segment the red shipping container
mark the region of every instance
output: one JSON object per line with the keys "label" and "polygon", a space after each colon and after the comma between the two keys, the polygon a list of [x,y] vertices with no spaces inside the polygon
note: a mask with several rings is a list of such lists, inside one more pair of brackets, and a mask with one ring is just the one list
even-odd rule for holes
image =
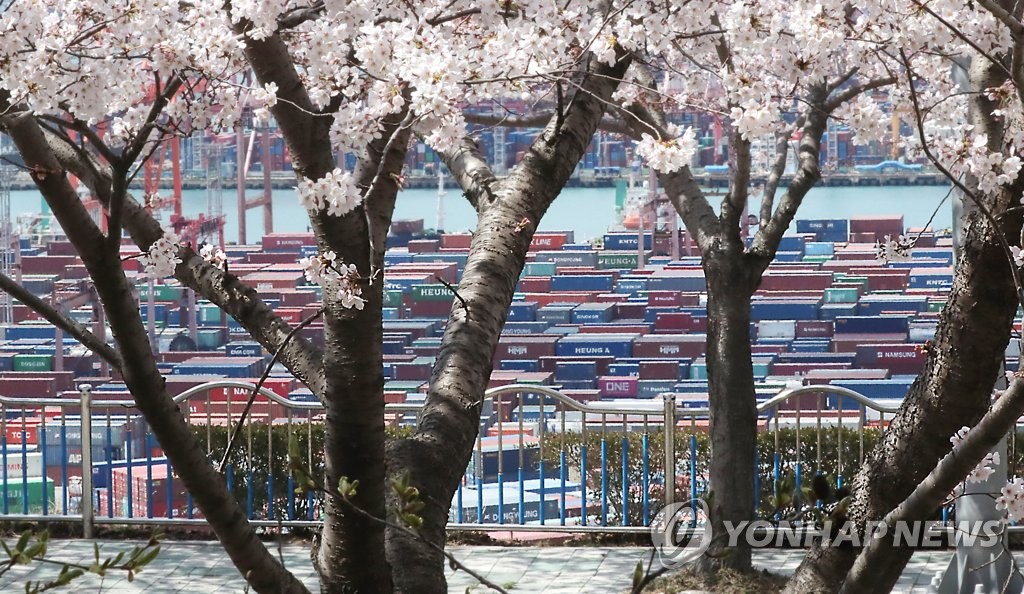
{"label": "red shipping container", "polygon": [[[561,393],[577,402],[583,403],[599,401],[601,397],[601,394],[599,390],[565,390]],[[557,404],[556,409],[561,410],[565,409],[561,404]]]}
{"label": "red shipping container", "polygon": [[812,371],[820,369],[849,369],[850,365],[846,363],[773,363],[771,366],[771,375],[780,376],[804,376]]}
{"label": "red shipping container", "polygon": [[751,354],[755,355],[760,354],[776,354],[788,352],[788,345],[784,344],[753,344],[751,347]]}
{"label": "red shipping container", "polygon": [[642,303],[630,303],[617,303],[615,306],[615,319],[622,320],[641,320],[643,319],[648,306]]}
{"label": "red shipping container", "polygon": [[316,244],[313,234],[309,233],[271,233],[263,236],[261,243],[264,250],[269,251],[285,251],[294,253],[298,253],[300,249],[305,246],[315,246]]}
{"label": "red shipping container", "polygon": [[[216,388],[209,390],[209,401],[225,402],[229,399],[235,402],[246,402],[251,394],[251,389],[238,387],[232,388]],[[295,380],[291,378],[269,378],[263,383],[264,388],[283,398],[287,398],[289,393],[295,389]],[[258,382],[259,378],[237,380],[250,383],[255,386]],[[205,400],[204,396],[198,395],[193,398],[199,400]],[[266,400],[266,396],[258,395],[258,400]],[[243,360],[245,358],[237,358]]]}
{"label": "red shipping container", "polygon": [[268,289],[273,290],[294,288],[304,281],[302,273],[276,272],[253,272],[242,276],[242,271],[232,269],[232,272],[239,274],[242,281],[259,291]]}
{"label": "red shipping container", "polygon": [[797,321],[795,334],[796,338],[815,337],[832,337],[834,333],[834,321],[822,320],[820,321]]}
{"label": "red shipping container", "polygon": [[871,380],[874,379],[890,379],[891,373],[886,369],[826,369],[820,368],[808,372],[804,377],[804,385],[824,385],[829,384],[832,380],[853,379]]}
{"label": "red shipping container", "polygon": [[[312,305],[317,301],[316,294],[311,290],[289,289],[281,289],[277,291],[276,296],[280,301],[280,306],[285,307],[302,307]],[[265,299],[272,298],[270,294],[261,292],[261,297]]]}
{"label": "red shipping container", "polygon": [[65,267],[72,265],[80,264],[81,260],[75,255],[68,256],[23,256],[21,260],[22,274],[27,275],[59,275],[63,274]]}
{"label": "red shipping container", "polygon": [[59,392],[56,379],[52,377],[18,377],[21,373],[11,372],[11,374],[2,380],[4,395],[13,398],[53,398]]}
{"label": "red shipping container", "polygon": [[589,292],[550,292],[548,293],[526,293],[523,300],[529,302],[535,302],[541,307],[555,303],[585,303],[593,301],[593,293]]}
{"label": "red shipping container", "polygon": [[527,293],[543,293],[550,291],[551,277],[530,276],[520,279],[517,291]]}
{"label": "red shipping container", "polygon": [[895,237],[904,234],[904,227],[903,216],[890,215],[888,216],[860,216],[852,217],[849,221],[850,234],[862,232],[869,232],[882,235],[889,234]]}
{"label": "red shipping container", "polygon": [[641,361],[639,364],[639,378],[645,380],[649,379],[666,380],[677,380],[679,377],[679,364],[678,360],[660,360],[658,361]]}
{"label": "red shipping container", "polygon": [[560,250],[562,246],[569,242],[572,232],[556,232],[552,233],[535,233],[531,241],[529,251],[539,251]]}
{"label": "red shipping container", "polygon": [[[258,252],[256,253],[248,253],[245,257],[245,263],[250,264],[266,264],[289,263],[297,264],[297,257],[295,253],[291,252]],[[233,271],[237,265],[233,264],[229,264],[229,269]]]}
{"label": "red shipping container", "polygon": [[694,330],[695,326],[693,317],[690,313],[680,312],[665,312],[656,314],[654,329],[656,333],[671,333],[688,332]]}
{"label": "red shipping container", "polygon": [[832,273],[796,272],[789,271],[782,273],[774,273],[770,271],[762,276],[762,280],[759,286],[759,291],[791,291],[814,290],[819,293],[832,284]]}
{"label": "red shipping container", "polygon": [[495,363],[502,360],[521,359],[538,359],[542,357],[555,356],[556,342],[560,337],[552,335],[546,336],[502,336],[499,340],[495,355]]}
{"label": "red shipping container", "polygon": [[695,358],[705,355],[706,335],[656,334],[638,337],[633,344],[633,356],[639,358]]}
{"label": "red shipping container", "polygon": [[473,236],[467,233],[463,234],[446,233],[441,236],[440,244],[442,248],[453,249],[458,249],[465,250],[470,248]]}
{"label": "red shipping container", "polygon": [[610,324],[608,325],[584,325],[579,328],[581,334],[592,333],[598,334],[601,333],[624,333],[629,334],[633,333],[640,334],[646,334],[650,332],[650,325],[644,324],[633,325],[631,324]]}
{"label": "red shipping container", "polygon": [[607,377],[598,377],[597,382],[598,389],[603,397],[636,397],[638,390],[638,377],[630,377],[607,376]]}
{"label": "red shipping container", "polygon": [[683,306],[683,293],[672,291],[651,291],[647,293],[648,305],[654,307],[662,307],[666,306],[675,307]]}
{"label": "red shipping container", "polygon": [[446,301],[414,301],[410,304],[409,309],[411,316],[415,318],[446,318],[450,315],[453,305],[453,301],[444,300]]}
{"label": "red shipping container", "polygon": [[830,349],[833,352],[855,353],[858,346],[864,344],[893,343],[898,343],[906,339],[906,334],[886,334],[880,333],[876,334],[866,333],[852,333],[850,334],[838,334],[834,335],[831,342]]}
{"label": "red shipping container", "polygon": [[[8,446],[14,446],[23,444],[28,445],[38,445],[38,430],[41,420],[37,417],[25,418],[24,426],[21,419],[8,420],[5,424],[4,429],[4,433]],[[9,452],[8,455],[16,455]]]}
{"label": "red shipping container", "polygon": [[922,345],[901,343],[897,344],[861,344],[856,347],[856,354],[855,363],[858,367],[887,369],[896,374],[918,374],[922,370],[927,359],[927,354]]}
{"label": "red shipping container", "polygon": [[419,240],[410,240],[407,245],[407,249],[409,253],[434,253],[440,246],[439,240],[425,239]]}

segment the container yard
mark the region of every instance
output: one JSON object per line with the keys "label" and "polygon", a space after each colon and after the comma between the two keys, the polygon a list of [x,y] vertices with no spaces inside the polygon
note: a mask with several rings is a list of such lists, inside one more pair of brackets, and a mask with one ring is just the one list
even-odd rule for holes
{"label": "container yard", "polygon": [[[494,358],[490,389],[517,384],[544,388],[499,395],[485,403],[481,437],[450,515],[456,523],[586,523],[588,514],[606,522],[625,522],[629,483],[608,487],[609,460],[630,455],[625,430],[643,435],[643,468],[649,463],[648,436],[663,426],[668,403],[674,402],[678,429],[689,435],[677,447],[690,456],[677,477],[693,490],[699,483],[696,441],[707,425],[707,409],[707,289],[698,256],[682,254],[690,243],[682,230],[674,239],[662,233],[610,232],[596,245],[576,243],[572,232],[537,233]],[[752,301],[750,333],[756,389],[764,430],[812,424],[861,428],[884,425],[926,362],[926,347],[953,279],[951,239],[925,230],[907,230],[901,216],[796,221]],[[188,493],[172,473],[158,445],[128,404],[132,396],[98,359],[17,303],[9,323],[0,327],[0,427],[5,513],[77,513],[84,462],[79,389],[89,383],[92,393],[91,459],[94,508],[102,517],[195,517]],[[234,321],[169,279],[163,283],[138,283],[138,300],[171,395],[182,397],[182,408],[216,458],[226,428],[239,414],[271,356]],[[425,237],[423,220],[395,221],[385,258],[383,347],[387,422],[394,427],[415,422],[415,407],[422,403],[454,295],[444,282],[456,287],[470,250],[469,233]],[[251,414],[241,458],[227,467],[229,479],[253,517],[313,518],[313,500],[295,495],[284,464],[256,469],[254,455],[281,455],[286,442],[277,440],[275,429],[309,436],[304,446],[313,461],[313,439],[321,411],[309,390],[276,365]],[[318,310],[320,288],[305,281],[298,259],[315,251],[312,234],[268,233],[258,245],[225,245],[231,271],[256,289],[280,316],[294,325]],[[57,240],[35,245],[24,239],[19,246],[24,286],[54,303],[74,301],[68,315],[103,332],[90,301],[78,299],[85,274],[67,243]],[[884,263],[875,259],[874,241],[905,233],[919,238],[908,259]],[[566,461],[566,439],[571,434],[600,436],[597,450],[580,446],[576,468]],[[824,386],[824,391],[774,405],[764,404],[793,386]],[[322,341],[322,327],[315,322],[302,332],[312,342]],[[192,393],[202,383],[225,380],[242,383]],[[871,410],[847,391],[860,393],[879,404]],[[122,248],[130,269],[136,251]],[[1017,357],[1007,357],[1007,369],[1016,369]],[[609,496],[612,489],[622,489],[621,501]],[[551,458],[551,442],[562,448]]]}

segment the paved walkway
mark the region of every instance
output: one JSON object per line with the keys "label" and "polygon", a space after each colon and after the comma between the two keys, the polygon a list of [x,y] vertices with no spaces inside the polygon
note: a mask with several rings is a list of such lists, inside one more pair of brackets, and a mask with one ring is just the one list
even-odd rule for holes
{"label": "paved walkway", "polygon": [[[648,559],[649,550],[635,547],[526,547],[458,546],[450,549],[465,564],[513,593],[568,594],[590,593],[609,594],[628,590],[635,562]],[[243,593],[244,586],[238,574],[217,543],[165,541],[157,559],[129,584],[123,572],[115,572],[103,579],[90,574],[76,580],[70,591],[108,592],[116,594],[188,592],[192,594]],[[948,564],[951,552],[916,553],[894,591],[912,594],[924,594],[932,578]],[[56,576],[59,568],[52,565],[36,564],[29,567],[17,567],[0,577],[0,592],[24,591],[24,582],[49,579]],[[800,562],[802,550],[789,551],[754,551],[755,566],[790,575]],[[60,540],[51,542],[48,556],[56,560],[88,562],[94,557],[92,541]],[[286,566],[316,592],[317,581],[309,560],[307,548],[288,544],[282,551]],[[453,572],[448,569],[450,592],[465,592],[467,587],[476,585],[475,580],[463,572]],[[101,558],[131,549],[132,544],[101,540]],[[1018,563],[1024,562],[1024,555],[1017,554]],[[486,588],[478,587],[473,592],[485,592]]]}

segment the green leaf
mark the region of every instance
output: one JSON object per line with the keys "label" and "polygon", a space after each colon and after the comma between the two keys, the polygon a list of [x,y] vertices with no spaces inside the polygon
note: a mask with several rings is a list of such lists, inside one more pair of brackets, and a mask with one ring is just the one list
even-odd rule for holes
{"label": "green leaf", "polygon": [[634,590],[638,588],[643,578],[643,565],[641,561],[638,561],[634,569],[632,583]]}
{"label": "green leaf", "polygon": [[16,544],[15,549],[18,553],[24,552],[28,542],[32,535],[32,530],[27,530],[20,535],[19,539]]}
{"label": "green leaf", "polygon": [[146,566],[156,558],[160,552],[160,547],[156,546],[149,551],[142,555],[135,563],[136,567],[140,569]]}

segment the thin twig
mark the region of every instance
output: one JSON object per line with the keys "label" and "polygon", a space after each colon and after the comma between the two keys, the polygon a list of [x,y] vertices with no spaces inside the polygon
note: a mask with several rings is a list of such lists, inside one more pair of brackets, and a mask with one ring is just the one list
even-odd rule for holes
{"label": "thin twig", "polygon": [[434,543],[409,527],[384,519],[380,518],[360,507],[339,491],[327,489],[314,479],[310,478],[314,485],[313,490],[335,497],[346,506],[362,517],[392,529],[400,531],[410,537],[423,543],[444,555],[452,568],[463,571],[475,579],[481,584],[503,594],[508,594],[507,590],[466,566],[442,546]]}
{"label": "thin twig", "polygon": [[920,137],[922,150],[931,163],[971,200],[992,226],[994,235],[1002,248],[1007,259],[1016,291],[1018,302],[1024,305],[1024,291],[1014,259],[1012,249],[1000,228],[998,221],[984,203],[964,184],[951,173],[933,154],[928,145],[916,90],[914,86],[913,73],[909,60],[901,48],[900,55],[906,70],[909,90],[915,113],[916,126]]}
{"label": "thin twig", "polygon": [[451,292],[454,294],[454,295],[460,302],[467,313],[467,318],[469,313],[469,309],[468,302],[461,296],[457,290],[453,285],[442,278],[439,275],[435,274],[435,278]]}
{"label": "thin twig", "polygon": [[77,339],[80,343],[87,347],[112,366],[119,371],[123,370],[123,362],[119,353],[82,325],[68,317],[30,292],[6,275],[0,273],[0,290],[9,294],[29,308],[43,316],[46,320],[58,328]]}
{"label": "thin twig", "polygon": [[218,467],[219,472],[223,473],[226,468],[231,452],[247,416],[253,405],[257,395],[268,378],[275,363],[291,339],[301,330],[310,324],[317,318],[324,313],[325,309],[322,305],[318,310],[303,320],[293,328],[278,347],[260,379],[253,389],[236,425],[232,432],[222,459]]}

